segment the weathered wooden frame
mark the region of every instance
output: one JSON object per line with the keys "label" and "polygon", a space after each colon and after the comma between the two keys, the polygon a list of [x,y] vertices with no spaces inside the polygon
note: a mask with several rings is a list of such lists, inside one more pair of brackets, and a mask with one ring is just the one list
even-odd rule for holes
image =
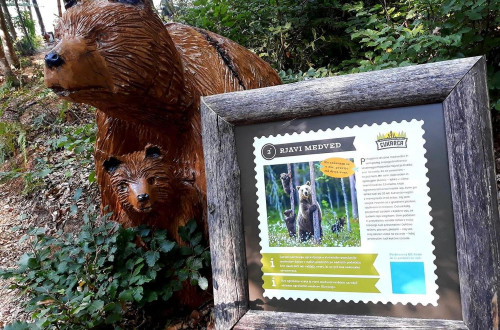
{"label": "weathered wooden frame", "polygon": [[[313,80],[261,89],[210,96],[202,99],[203,138],[207,181],[207,193],[214,290],[216,329],[312,328],[375,327],[400,328],[442,328],[497,329],[499,325],[498,298],[500,294],[500,226],[495,175],[491,123],[488,101],[486,74],[486,61],[483,56],[464,59]],[[248,284],[241,207],[239,168],[237,163],[234,130],[237,126],[343,113],[436,103],[443,104],[456,237],[458,265],[463,321],[415,319],[366,316],[308,314],[248,310]]]}

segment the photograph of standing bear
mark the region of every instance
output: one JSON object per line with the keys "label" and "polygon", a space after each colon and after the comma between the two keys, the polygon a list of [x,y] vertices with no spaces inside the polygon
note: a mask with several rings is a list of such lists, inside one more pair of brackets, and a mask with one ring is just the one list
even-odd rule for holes
{"label": "photograph of standing bear", "polygon": [[317,209],[320,228],[320,236],[323,236],[321,225],[322,217],[321,209],[317,202],[312,200],[312,196],[311,185],[308,180],[305,185],[299,186],[296,187],[299,195],[300,205],[299,203],[298,222],[298,229],[300,241],[304,242],[308,240],[314,236],[313,223],[313,214]]}

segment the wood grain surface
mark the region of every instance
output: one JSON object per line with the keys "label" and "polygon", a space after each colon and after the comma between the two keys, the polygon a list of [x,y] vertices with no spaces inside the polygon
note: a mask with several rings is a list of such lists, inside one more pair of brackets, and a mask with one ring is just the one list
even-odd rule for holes
{"label": "wood grain surface", "polygon": [[473,57],[464,59],[414,66],[304,81],[292,84],[275,86],[270,88],[257,89],[250,91],[228,93],[204,98],[205,103],[222,118],[233,125],[241,125],[267,122],[350,112],[407,106],[442,102],[450,93],[459,81],[481,57]]}

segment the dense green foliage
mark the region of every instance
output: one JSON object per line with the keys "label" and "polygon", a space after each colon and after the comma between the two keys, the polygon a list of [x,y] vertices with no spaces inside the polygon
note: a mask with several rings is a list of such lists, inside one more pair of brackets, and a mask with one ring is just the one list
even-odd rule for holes
{"label": "dense green foliage", "polygon": [[14,23],[16,27],[26,30],[27,34],[22,36],[22,38],[18,39],[15,44],[16,49],[22,56],[27,56],[35,54],[36,50],[42,44],[42,39],[36,36],[35,21],[31,19],[27,11],[23,11],[21,20],[19,16],[14,18]]}
{"label": "dense green foliage", "polygon": [[[76,238],[72,234],[52,236],[46,235],[43,228],[32,229],[22,240],[29,239],[31,252],[24,254],[19,261],[19,268],[12,270],[1,270],[0,275],[5,278],[13,278],[13,288],[19,288],[30,298],[23,303],[34,319],[36,328],[79,329],[86,329],[105,324],[123,326],[128,314],[140,314],[138,311],[146,310],[150,304],[160,300],[167,301],[172,297],[174,292],[181,289],[183,280],[206,290],[208,286],[208,280],[199,273],[204,267],[208,267],[210,255],[208,250],[202,244],[202,234],[196,230],[196,221],[191,221],[179,230],[182,239],[190,245],[182,246],[166,239],[166,231],[162,230],[153,231],[145,227],[125,229],[105,218],[99,220],[90,210],[83,218],[84,224]],[[11,329],[25,329],[29,326],[25,323],[15,323]],[[139,237],[142,242],[137,244]]]}
{"label": "dense green foliage", "polygon": [[218,0],[196,0],[190,4],[181,2],[173,19],[217,32],[234,40],[253,50],[277,69],[282,70],[281,75],[284,82],[292,82],[306,78],[319,77],[446,60],[467,56],[486,55],[488,66],[489,88],[493,107],[500,111],[500,0],[467,0],[361,1],[353,2],[333,0],[300,1],[296,0],[256,0],[240,1]]}
{"label": "dense green foliage", "polygon": [[[26,159],[26,133],[24,129],[20,123],[14,122],[4,122],[0,121],[0,164],[4,162],[9,158],[19,149]],[[1,171],[0,173],[0,179],[1,177]]]}
{"label": "dense green foliage", "polygon": [[[66,169],[66,177],[73,175],[69,165],[77,162],[81,167],[93,163],[93,153],[96,136],[96,122],[80,125],[64,125],[64,115],[70,106],[69,102],[63,100],[59,106],[59,116],[54,120],[48,120],[45,113],[33,119],[33,125],[23,125],[18,122],[0,122],[0,164],[8,160],[14,165],[13,157],[18,150],[22,153],[24,162],[19,166],[15,166],[8,171],[0,171],[0,183],[20,177],[24,180],[23,194],[28,195],[43,187],[44,181],[54,170]],[[27,149],[27,135],[38,129],[49,131],[49,137],[44,143],[45,154],[34,158],[30,168],[26,167]],[[71,152],[72,156],[62,161],[55,161],[46,155],[50,153],[55,152],[62,149]],[[95,181],[95,171],[91,171],[89,178],[90,183]],[[37,97],[44,97],[43,93]]]}

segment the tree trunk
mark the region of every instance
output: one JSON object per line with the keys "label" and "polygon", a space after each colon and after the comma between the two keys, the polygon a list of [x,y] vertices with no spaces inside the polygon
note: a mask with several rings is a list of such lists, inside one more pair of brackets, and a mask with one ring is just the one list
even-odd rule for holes
{"label": "tree trunk", "polygon": [[43,36],[45,36],[46,32],[42,17],[40,11],[40,10],[38,6],[37,0],[31,0],[33,1],[33,5],[35,9],[35,14],[36,12],[37,17],[40,27],[42,35]]}
{"label": "tree trunk", "polygon": [[58,16],[61,17],[62,17],[62,13],[61,0],[57,0],[58,12]]}
{"label": "tree trunk", "polygon": [[344,183],[343,178],[340,178],[341,184],[344,200],[345,208],[345,212],[347,227],[348,231],[351,232],[351,229],[349,217],[348,203],[347,196]]}
{"label": "tree trunk", "polygon": [[294,164],[293,169],[293,177],[294,187],[300,185],[298,170],[299,166],[296,164]]}
{"label": "tree trunk", "polygon": [[21,12],[19,7],[18,0],[14,0],[14,1],[19,19],[21,24],[21,27],[25,37],[27,40],[32,50],[34,50],[34,47],[31,40],[31,36],[28,34],[22,12]]}
{"label": "tree trunk", "polygon": [[30,0],[25,0],[27,1],[28,13],[31,21],[34,21],[33,17],[32,8]]}
{"label": "tree trunk", "polygon": [[357,196],[356,189],[355,184],[356,186],[356,180],[354,175],[351,175],[349,178],[350,184],[351,198],[352,218],[354,219],[358,218]]}
{"label": "tree trunk", "polygon": [[[298,232],[298,228],[296,226],[295,207],[295,203],[294,198],[295,194],[294,181],[292,177],[290,180],[289,186],[290,184],[290,200],[291,208],[292,212],[291,215],[295,220],[293,226],[295,229],[296,234]],[[291,175],[292,171],[292,167],[290,163],[288,163],[287,166],[287,170],[289,175]]]}
{"label": "tree trunk", "polygon": [[2,45],[0,45],[0,69],[2,70],[4,74],[5,80],[4,84],[12,83],[13,86],[19,86],[19,82],[12,71],[6,58],[4,50]]}
{"label": "tree trunk", "polygon": [[331,193],[328,183],[326,184],[327,188],[327,196],[329,201],[330,207],[332,214],[333,217],[335,215],[335,213],[332,200],[331,195]]}
{"label": "tree trunk", "polygon": [[340,202],[339,193],[338,189],[335,189],[336,195],[336,202],[337,208],[339,211],[340,207]]}
{"label": "tree trunk", "polygon": [[281,221],[283,221],[283,215],[281,207],[281,203],[278,192],[278,185],[276,180],[275,175],[271,167],[272,166],[267,166],[267,174],[270,179],[271,185],[271,191],[269,197],[270,204],[268,205],[271,205],[278,211],[280,218]]}
{"label": "tree trunk", "polygon": [[[321,242],[321,225],[319,221],[319,217],[318,214],[319,210],[313,212],[313,222],[314,240],[316,244],[320,244]],[[309,162],[310,177],[311,187],[312,202],[317,204],[318,204],[318,210],[320,206],[317,202],[316,195],[316,184],[315,179],[314,166],[313,162]]]}
{"label": "tree trunk", "polygon": [[8,32],[7,26],[2,8],[0,6],[0,38],[1,38],[5,53],[8,62],[16,68],[20,68],[20,63],[14,48],[13,42],[9,33]]}
{"label": "tree trunk", "polygon": [[17,39],[17,34],[15,28],[13,24],[12,19],[8,10],[8,8],[6,4],[6,0],[0,0],[0,4],[6,21],[8,25],[9,31],[13,41]]}

